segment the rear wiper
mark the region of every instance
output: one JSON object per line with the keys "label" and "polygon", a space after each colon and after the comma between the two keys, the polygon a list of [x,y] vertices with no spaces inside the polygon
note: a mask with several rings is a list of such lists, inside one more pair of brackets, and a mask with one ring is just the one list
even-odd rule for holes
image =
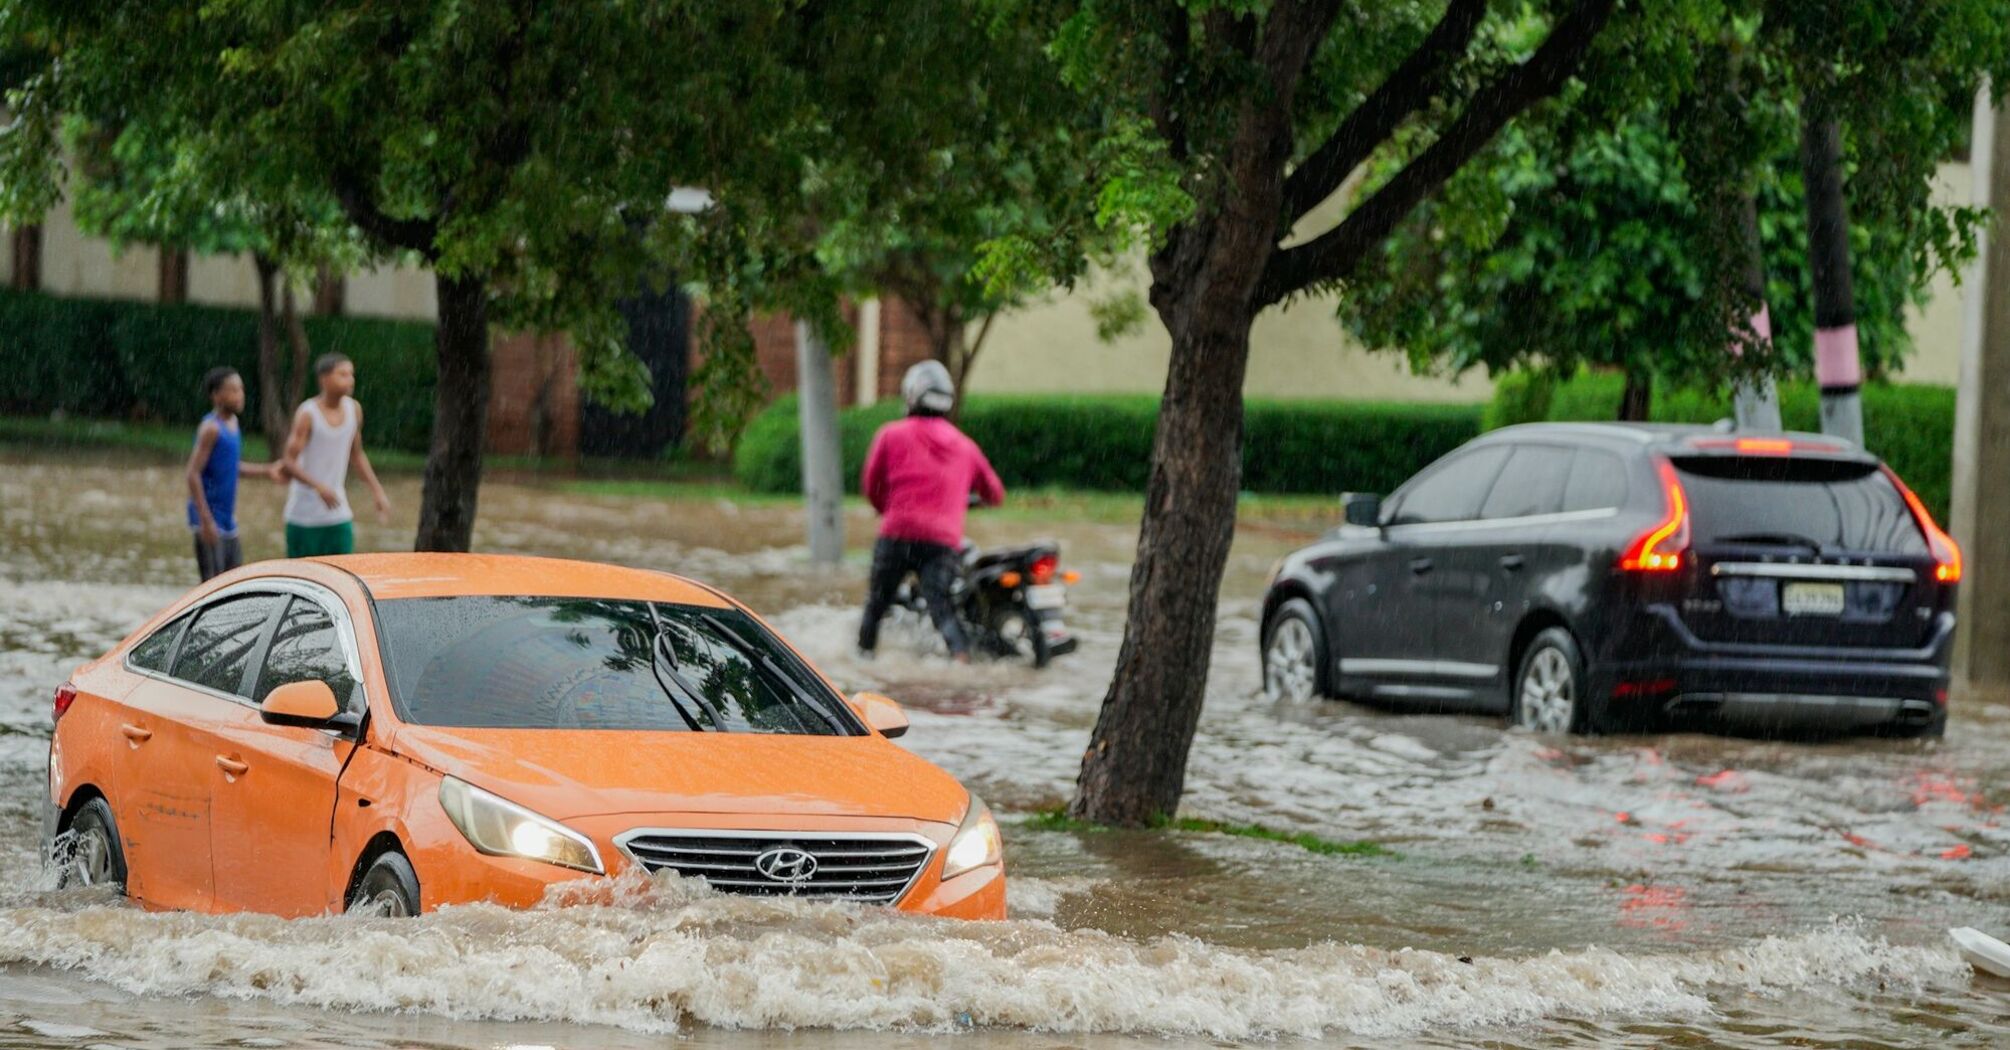
{"label": "rear wiper", "polygon": [[1768,544],[1804,547],[1814,550],[1819,555],[1826,549],[1822,543],[1807,536],[1788,532],[1752,532],[1726,536],[1717,537],[1716,543],[1727,543]]}
{"label": "rear wiper", "polygon": [[814,713],[837,735],[850,735],[837,718],[814,696],[797,682],[765,652],[753,646],[729,624],[709,613],[698,613],[700,620],[735,643],[772,684],[778,684]]}

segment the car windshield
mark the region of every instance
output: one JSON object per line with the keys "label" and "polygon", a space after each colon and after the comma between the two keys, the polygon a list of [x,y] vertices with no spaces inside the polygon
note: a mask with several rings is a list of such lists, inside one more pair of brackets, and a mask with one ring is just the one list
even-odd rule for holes
{"label": "car windshield", "polygon": [[739,610],[607,599],[500,596],[459,596],[380,601],[376,616],[381,647],[399,716],[414,724],[502,728],[566,728],[850,735],[863,731],[834,693],[758,622]]}

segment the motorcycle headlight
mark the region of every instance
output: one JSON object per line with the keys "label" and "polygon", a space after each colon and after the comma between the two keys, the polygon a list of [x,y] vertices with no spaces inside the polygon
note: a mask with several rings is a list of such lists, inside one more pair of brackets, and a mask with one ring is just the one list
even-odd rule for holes
{"label": "motorcycle headlight", "polygon": [[448,775],[441,780],[439,801],[452,822],[478,852],[490,855],[517,857],[540,861],[595,874],[605,873],[595,847],[586,837],[561,824]]}
{"label": "motorcycle headlight", "polygon": [[1002,841],[998,827],[988,807],[982,800],[973,794],[970,799],[970,807],[948,847],[941,877],[945,880],[988,865],[1002,864]]}

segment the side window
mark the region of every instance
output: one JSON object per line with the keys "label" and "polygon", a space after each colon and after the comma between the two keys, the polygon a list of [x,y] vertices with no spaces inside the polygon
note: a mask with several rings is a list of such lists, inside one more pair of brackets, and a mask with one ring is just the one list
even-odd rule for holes
{"label": "side window", "polygon": [[164,673],[168,671],[169,660],[173,657],[176,643],[191,617],[184,614],[147,637],[132,649],[129,659],[133,666],[146,670]]}
{"label": "side window", "polygon": [[1515,448],[1481,510],[1481,517],[1488,519],[1506,519],[1556,513],[1562,503],[1563,493],[1572,465],[1572,451],[1567,448],[1545,445],[1523,445]]}
{"label": "side window", "polygon": [[1390,523],[1397,525],[1461,521],[1474,519],[1508,455],[1508,447],[1497,445],[1455,454],[1422,476],[1403,492]]}
{"label": "side window", "polygon": [[1578,449],[1563,491],[1562,510],[1567,512],[1610,509],[1623,505],[1628,493],[1625,464],[1619,457],[1611,453],[1595,449]]}
{"label": "side window", "polygon": [[296,596],[290,603],[278,624],[252,694],[253,701],[261,704],[276,687],[298,681],[319,680],[327,683],[346,710],[350,707],[356,685],[339,641],[336,627],[330,615],[318,603]]}
{"label": "side window", "polygon": [[173,677],[225,693],[244,695],[245,673],[267,625],[280,600],[277,595],[259,594],[230,599],[209,606],[200,611],[188,629],[174,664]]}

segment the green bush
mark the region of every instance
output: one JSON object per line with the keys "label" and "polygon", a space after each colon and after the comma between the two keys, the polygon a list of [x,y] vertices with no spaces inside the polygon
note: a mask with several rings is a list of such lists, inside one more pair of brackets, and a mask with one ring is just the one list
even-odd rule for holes
{"label": "green bush", "polygon": [[[1246,410],[1243,488],[1253,492],[1389,491],[1421,467],[1480,432],[1480,406],[1357,402],[1299,402],[1251,401]],[[1147,481],[1158,402],[1150,396],[977,396],[968,400],[959,425],[982,446],[1007,486],[1050,486],[1141,492]],[[735,452],[735,475],[742,484],[759,491],[788,492],[800,487],[797,405],[791,396],[778,401],[749,424]],[[898,404],[883,403],[840,413],[846,485],[854,490],[874,431],[900,414]]]}
{"label": "green bush", "polygon": [[[1866,444],[1902,476],[1941,521],[1945,522],[1951,495],[1951,448],[1956,391],[1948,387],[1919,384],[1871,384],[1862,388]],[[1612,420],[1616,415],[1623,384],[1621,376],[1609,373],[1585,373],[1556,386],[1546,419],[1564,421]],[[1730,397],[1725,393],[1684,388],[1655,389],[1650,414],[1654,422],[1711,423],[1734,415]],[[1811,382],[1783,382],[1779,390],[1783,425],[1792,430],[1819,431],[1819,391]],[[1489,408],[1489,418],[1505,417],[1512,409],[1501,404],[1503,386],[1497,386],[1496,403]]]}
{"label": "green bush", "polygon": [[1557,385],[1554,374],[1548,371],[1516,371],[1496,380],[1493,396],[1484,409],[1482,423],[1484,430],[1491,430],[1506,426],[1548,419]]}
{"label": "green bush", "polygon": [[[212,367],[225,364],[244,374],[251,400],[246,414],[257,414],[257,319],[252,311],[204,306],[79,299],[0,290],[0,412],[37,415],[60,411],[74,416],[191,422],[207,409],[200,390],[201,377]],[[365,441],[379,447],[424,451],[430,439],[435,364],[431,325],[362,318],[312,317],[305,322],[313,354],[339,350],[357,362],[359,398],[367,405]],[[312,381],[289,397],[289,402],[306,397]]]}

